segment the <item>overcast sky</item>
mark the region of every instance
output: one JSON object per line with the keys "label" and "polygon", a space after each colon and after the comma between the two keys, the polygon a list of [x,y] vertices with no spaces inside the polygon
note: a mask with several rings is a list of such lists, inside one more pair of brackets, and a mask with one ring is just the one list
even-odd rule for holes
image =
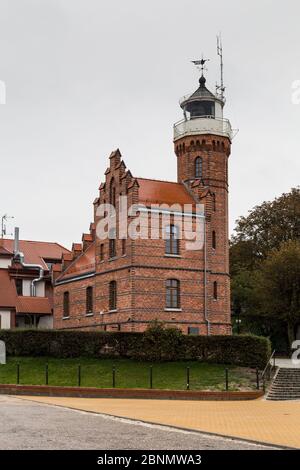
{"label": "overcast sky", "polygon": [[15,216],[14,223],[20,227],[20,238],[57,241],[69,246],[74,241],[80,241],[82,232],[87,231],[92,217],[92,203],[98,192],[111,150],[119,147],[127,166],[135,176],[162,179],[176,180],[176,158],[173,152],[172,125],[183,116],[178,101],[181,96],[197,88],[198,72],[189,61],[204,55],[208,58],[207,86],[213,91],[219,73],[215,47],[216,33],[222,32],[225,65],[224,69],[227,101],[224,114],[239,131],[233,142],[229,164],[230,182],[230,230],[239,215],[244,215],[255,205],[275,197],[299,184],[300,105],[291,104],[292,82],[300,79],[300,4],[298,0],[277,1],[265,0],[237,1],[159,0],[0,0],[0,80],[5,82],[7,89],[6,105],[0,105],[0,214],[8,213]]}

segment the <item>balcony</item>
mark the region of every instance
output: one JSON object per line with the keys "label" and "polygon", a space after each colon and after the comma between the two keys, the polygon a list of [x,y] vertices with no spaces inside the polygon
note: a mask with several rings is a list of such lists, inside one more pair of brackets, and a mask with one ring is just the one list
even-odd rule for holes
{"label": "balcony", "polygon": [[187,135],[193,135],[210,134],[223,136],[228,137],[231,141],[233,137],[233,132],[230,123],[228,119],[219,118],[215,118],[211,116],[203,116],[192,119],[185,120],[184,119],[174,124],[174,141]]}

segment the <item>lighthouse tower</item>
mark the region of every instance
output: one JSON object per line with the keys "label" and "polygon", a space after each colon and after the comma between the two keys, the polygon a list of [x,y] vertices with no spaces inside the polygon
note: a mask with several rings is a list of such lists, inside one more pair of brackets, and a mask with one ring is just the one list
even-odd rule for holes
{"label": "lighthouse tower", "polygon": [[217,88],[217,93],[213,93],[207,88],[204,73],[204,67],[206,59],[195,61],[196,65],[201,65],[201,74],[198,87],[195,92],[183,97],[180,101],[180,105],[183,111],[183,119],[174,125],[174,145],[177,158],[177,174],[178,182],[183,183],[194,195],[197,201],[204,204],[206,224],[206,261],[205,270],[207,298],[206,303],[206,314],[210,328],[209,334],[230,334],[231,330],[230,319],[229,247],[228,234],[228,159],[231,151],[232,131],[230,121],[224,118],[223,113],[225,102],[223,85]]}

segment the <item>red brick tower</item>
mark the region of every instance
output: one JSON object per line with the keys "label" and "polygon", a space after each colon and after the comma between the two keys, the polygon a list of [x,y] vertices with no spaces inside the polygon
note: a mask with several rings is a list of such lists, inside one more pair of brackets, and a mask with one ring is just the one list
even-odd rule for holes
{"label": "red brick tower", "polygon": [[184,115],[184,119],[174,125],[174,143],[177,160],[177,172],[178,182],[183,183],[194,193],[197,199],[205,205],[206,229],[206,276],[207,282],[206,307],[211,333],[224,333],[218,328],[215,332],[214,323],[215,319],[230,324],[230,293],[229,268],[228,217],[228,158],[230,154],[232,134],[230,122],[223,118],[223,109],[225,101],[222,93],[214,95],[206,87],[206,80],[202,74],[199,82],[200,86],[193,94],[183,97],[180,102]]}

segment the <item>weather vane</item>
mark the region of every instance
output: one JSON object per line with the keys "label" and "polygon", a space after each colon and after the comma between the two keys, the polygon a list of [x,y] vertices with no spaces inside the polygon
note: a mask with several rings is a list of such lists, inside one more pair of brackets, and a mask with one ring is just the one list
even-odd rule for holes
{"label": "weather vane", "polygon": [[207,71],[207,67],[205,65],[206,62],[210,60],[211,59],[204,59],[202,53],[202,58],[200,60],[196,60],[190,61],[196,65],[198,69],[199,70],[200,70],[203,77],[204,70],[205,71]]}

